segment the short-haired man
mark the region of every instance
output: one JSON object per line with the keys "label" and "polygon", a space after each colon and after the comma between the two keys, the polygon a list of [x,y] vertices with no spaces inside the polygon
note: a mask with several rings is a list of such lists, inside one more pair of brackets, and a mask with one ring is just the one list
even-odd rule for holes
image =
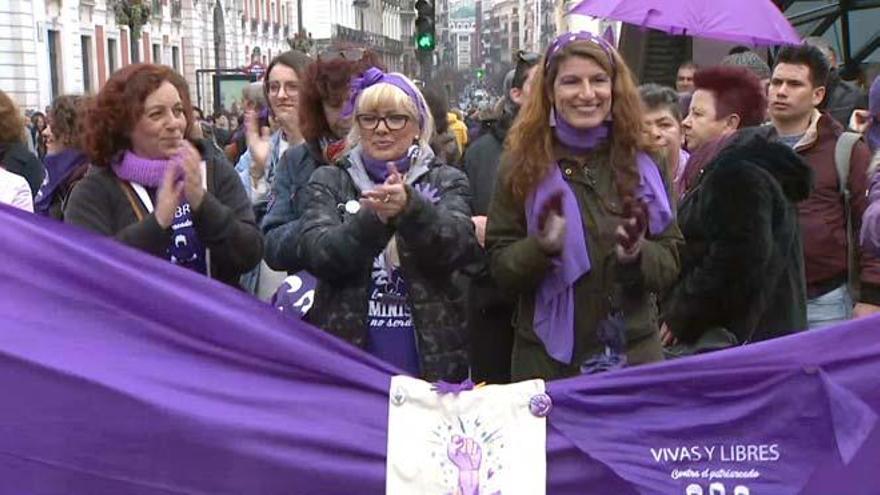
{"label": "short-haired man", "polygon": [[[832,116],[817,109],[825,98],[829,64],[822,52],[809,44],[785,48],[779,53],[769,87],[769,114],[777,139],[791,147],[809,164],[814,174],[814,189],[809,198],[799,205],[799,215],[804,246],[805,266],[809,302],[808,311],[811,328],[843,321],[853,316],[864,316],[880,310],[880,261],[866,252],[862,252],[859,278],[861,287],[858,303],[853,307],[848,282],[848,263],[847,246],[856,239],[847,239],[846,209],[840,190],[835,153],[838,140],[844,129]],[[858,232],[861,218],[866,206],[867,171],[871,152],[863,142],[857,142],[852,151],[847,185],[851,193],[852,224],[854,232]]]}
{"label": "short-haired man", "polygon": [[[484,242],[488,208],[495,186],[499,164],[505,138],[520,108],[530,95],[531,85],[540,57],[537,53],[521,52],[517,54],[516,67],[506,80],[502,114],[493,127],[469,146],[463,157],[463,166],[471,184],[474,221],[480,245]],[[468,321],[472,348],[471,355],[472,373],[474,380],[495,383],[505,383],[510,381],[510,359],[513,342],[513,327],[511,321],[514,302],[502,294],[486,271],[474,277],[469,290]]]}
{"label": "short-haired man", "polygon": [[746,68],[727,66],[699,70],[695,76],[695,89],[689,113],[683,123],[687,146],[693,154],[687,168],[695,167],[690,190],[683,198],[678,210],[678,220],[687,244],[680,252],[682,263],[680,279],[665,298],[662,338],[667,345],[677,341],[687,345],[691,351],[703,351],[728,345],[764,340],[806,328],[806,307],[802,253],[795,203],[807,197],[810,186],[810,169],[790,149],[768,140],[756,126],[762,124],[766,100],[760,79]]}
{"label": "short-haired man", "polygon": [[676,84],[676,90],[680,93],[687,93],[689,94],[694,92],[694,73],[698,70],[698,66],[693,61],[688,61],[679,66],[677,71]]}

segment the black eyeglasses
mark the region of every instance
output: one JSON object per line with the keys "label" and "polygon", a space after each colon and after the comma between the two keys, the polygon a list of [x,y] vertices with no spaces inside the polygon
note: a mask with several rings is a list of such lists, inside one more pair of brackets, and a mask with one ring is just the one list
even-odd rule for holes
{"label": "black eyeglasses", "polygon": [[377,115],[369,114],[360,114],[356,116],[356,120],[360,128],[364,130],[376,130],[381,122],[384,122],[387,129],[392,131],[396,131],[402,129],[406,126],[410,119],[409,115],[399,114],[394,114],[382,117]]}

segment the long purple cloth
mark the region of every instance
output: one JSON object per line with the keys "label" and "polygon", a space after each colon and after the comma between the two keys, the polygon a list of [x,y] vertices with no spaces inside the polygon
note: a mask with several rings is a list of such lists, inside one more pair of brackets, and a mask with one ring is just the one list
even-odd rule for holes
{"label": "long purple cloth", "polygon": [[[538,221],[543,205],[558,193],[562,193],[562,212],[568,226],[563,250],[561,254],[553,259],[552,266],[542,281],[536,294],[533,328],[550,356],[560,362],[571,363],[573,357],[574,335],[574,283],[591,270],[591,265],[584,228],[573,228],[583,224],[578,201],[573,192],[564,179],[558,166],[554,166],[526,201],[525,208],[528,235],[536,236],[539,230]],[[640,180],[636,194],[647,206],[649,230],[652,235],[659,235],[668,227],[673,217],[666,190],[658,168],[647,154],[639,153],[637,158]]]}
{"label": "long purple cloth", "polygon": [[[108,240],[0,205],[0,295],[0,393],[0,495],[89,494],[371,494],[384,493],[388,385],[395,370],[367,354],[305,324],[296,324],[266,305],[221,284]],[[548,383],[554,404],[547,424],[548,493],[556,495],[685,493],[686,486],[699,483],[708,495],[708,481],[689,479],[690,471],[717,476],[760,471],[758,478],[721,478],[729,495],[739,485],[751,488],[750,494],[874,495],[879,484],[880,434],[875,424],[880,405],[880,339],[876,338],[880,316],[703,356]],[[680,447],[713,447],[717,460],[720,446],[745,446],[725,452],[725,457],[754,456],[757,461],[683,461]]]}

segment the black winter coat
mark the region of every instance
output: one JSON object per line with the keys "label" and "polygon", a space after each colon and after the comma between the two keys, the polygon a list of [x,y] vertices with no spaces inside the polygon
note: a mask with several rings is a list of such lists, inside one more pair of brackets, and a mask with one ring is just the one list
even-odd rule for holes
{"label": "black winter coat", "polygon": [[[211,250],[211,271],[213,278],[235,287],[239,287],[239,278],[258,264],[262,255],[263,238],[255,223],[253,210],[238,175],[225,157],[208,151],[202,156],[206,160],[207,190],[200,209],[193,213],[194,226],[202,243]],[[145,216],[140,222],[121,183],[110,167],[93,167],[73,189],[64,212],[64,221],[116,239],[123,243],[159,257],[165,257],[165,250],[171,242],[172,232],[170,228],[164,229],[157,222],[154,215],[141,211]]]}
{"label": "black winter coat", "polygon": [[262,228],[265,235],[265,262],[274,270],[295,273],[304,267],[299,255],[298,243],[300,238],[301,217],[305,208],[301,192],[317,167],[326,165],[317,143],[304,143],[285,152],[276,168],[272,194],[268,211],[263,219]]}
{"label": "black winter coat", "polygon": [[664,307],[664,319],[675,336],[684,343],[693,343],[709,329],[720,327],[732,332],[741,343],[763,340],[806,329],[806,291],[803,254],[796,203],[807,198],[812,186],[812,171],[788,146],[769,142],[759,129],[747,129],[740,132],[706,167],[695,187],[683,198],[678,210],[678,221],[687,243],[681,253],[682,270],[678,282],[668,295]]}
{"label": "black winter coat", "polygon": [[[311,323],[357,346],[366,347],[368,332],[367,314],[373,262],[396,233],[402,270],[407,283],[421,365],[422,378],[429,380],[461,381],[467,376],[467,344],[463,294],[453,281],[453,273],[473,260],[478,250],[471,214],[468,180],[461,171],[434,161],[412,168],[407,177],[409,202],[403,213],[388,225],[382,223],[375,214],[364,207],[352,214],[346,205],[357,201],[370,185],[364,182],[366,175],[361,166],[346,158],[334,165],[317,168],[303,192],[305,208],[301,220],[300,254],[306,269],[319,280],[314,304],[307,317]],[[414,189],[427,186],[437,189],[439,200],[435,205]]]}

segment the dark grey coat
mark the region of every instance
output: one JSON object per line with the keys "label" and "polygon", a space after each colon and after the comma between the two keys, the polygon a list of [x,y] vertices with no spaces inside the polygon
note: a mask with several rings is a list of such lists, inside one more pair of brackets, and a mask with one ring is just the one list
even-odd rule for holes
{"label": "dark grey coat", "polygon": [[[409,202],[404,212],[388,225],[382,223],[375,214],[365,208],[353,214],[344,205],[360,198],[362,192],[373,187],[357,157],[357,149],[337,164],[318,168],[302,192],[306,206],[301,218],[300,257],[308,271],[319,279],[314,305],[307,318],[312,323],[359,347],[366,346],[368,305],[373,261],[387,246],[393,235],[397,235],[402,270],[408,286],[423,379],[459,381],[467,377],[467,345],[463,293],[454,282],[453,273],[473,260],[478,250],[471,214],[468,180],[461,171],[430,158],[413,167],[407,176]],[[427,186],[437,189],[439,201],[434,203],[415,190]]]}

